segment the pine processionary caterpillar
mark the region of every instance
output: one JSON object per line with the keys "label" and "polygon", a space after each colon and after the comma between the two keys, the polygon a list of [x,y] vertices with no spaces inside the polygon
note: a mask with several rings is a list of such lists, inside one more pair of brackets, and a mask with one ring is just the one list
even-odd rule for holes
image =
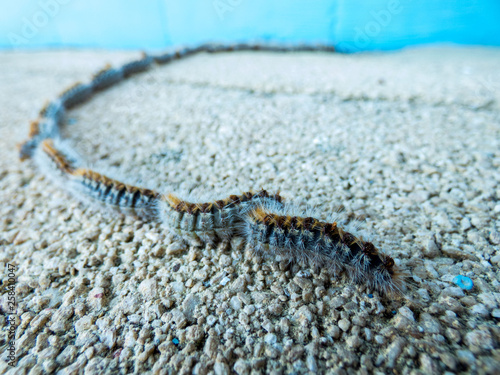
{"label": "pine processionary caterpillar", "polygon": [[397,270],[393,259],[389,256],[381,253],[373,244],[350,232],[343,228],[335,221],[329,223],[320,221],[289,205],[277,205],[272,202],[267,202],[254,207],[244,218],[244,224],[241,228],[241,233],[257,252],[275,257],[278,255],[283,258],[292,260],[307,261],[313,266],[319,268],[326,268],[334,273],[344,271],[351,281],[359,284],[364,283],[380,291],[387,293],[401,292],[403,288],[402,273]]}
{"label": "pine processionary caterpillar", "polygon": [[150,189],[142,188],[126,184],[89,169],[78,168],[71,175],[75,181],[79,183],[87,195],[110,206],[115,206],[121,209],[141,210],[152,211],[155,203],[160,194]]}
{"label": "pine processionary caterpillar", "polygon": [[160,195],[153,190],[134,186],[117,181],[97,172],[87,168],[76,167],[76,162],[70,159],[59,149],[55,145],[52,139],[47,139],[41,142],[40,152],[44,154],[39,156],[38,160],[40,164],[44,164],[44,155],[54,167],[47,173],[50,174],[54,171],[57,173],[56,177],[64,179],[68,188],[75,193],[102,203],[106,205],[117,209],[122,212],[127,213],[132,212],[147,219],[156,215],[155,205]]}
{"label": "pine processionary caterpillar", "polygon": [[121,81],[124,77],[123,69],[115,69],[108,65],[106,67],[94,75],[91,85],[95,91],[100,91],[105,89]]}
{"label": "pine processionary caterpillar", "polygon": [[43,152],[54,165],[56,170],[63,175],[71,175],[75,170],[74,163],[69,160],[61,151],[56,148],[52,139],[47,139],[41,142],[41,152]]}
{"label": "pine processionary caterpillar", "polygon": [[231,195],[225,199],[215,200],[211,202],[201,201],[195,203],[180,199],[178,196],[170,193],[166,195],[159,201],[158,208],[161,221],[182,237],[189,237],[195,240],[212,244],[222,240],[228,239],[235,235],[238,223],[241,219],[241,213],[244,208],[256,202],[271,200],[280,204],[282,199],[279,193],[270,196],[265,189],[255,193],[251,191],[238,195]]}
{"label": "pine processionary caterpillar", "polygon": [[140,59],[125,64],[116,69],[109,65],[94,75],[88,84],[77,83],[62,92],[56,100],[46,104],[39,113],[39,118],[31,123],[28,140],[19,146],[21,161],[36,155],[34,159],[46,173],[64,181],[64,185],[78,196],[115,208],[124,213],[133,213],[162,223],[173,233],[196,244],[205,243],[212,244],[236,236],[241,237],[258,253],[292,260],[307,261],[314,267],[325,268],[334,273],[342,272],[353,282],[366,285],[386,294],[399,294],[405,290],[404,273],[398,270],[393,259],[380,251],[370,242],[365,240],[349,227],[342,227],[335,219],[325,222],[314,218],[314,213],[301,211],[291,204],[284,204],[279,193],[272,195],[263,190],[234,195],[218,200],[188,198],[184,199],[172,192],[161,194],[153,190],[124,183],[106,176],[89,168],[85,168],[69,147],[59,140],[59,127],[62,123],[65,111],[87,101],[92,95],[109,87],[132,75],[148,70],[153,63],[164,64],[200,52],[214,53],[234,51],[262,51],[283,52],[316,51],[332,52],[334,47],[305,45],[287,46],[242,43],[233,45],[219,45],[209,44],[191,48],[183,48],[160,55],[148,55],[144,53]]}
{"label": "pine processionary caterpillar", "polygon": [[[61,118],[64,113],[64,109],[63,105],[60,100],[58,100],[54,102],[47,102],[44,107],[40,110],[39,114],[40,118],[42,118],[53,119],[57,124]],[[63,93],[66,91],[68,90],[64,90]]]}
{"label": "pine processionary caterpillar", "polygon": [[125,78],[138,73],[145,71],[151,66],[154,61],[152,57],[147,55],[144,52],[143,55],[141,59],[124,64],[122,68],[123,74]]}
{"label": "pine processionary caterpillar", "polygon": [[92,95],[92,86],[90,85],[80,83],[76,83],[61,93],[59,97],[60,100],[65,109],[70,109],[75,106],[84,102]]}

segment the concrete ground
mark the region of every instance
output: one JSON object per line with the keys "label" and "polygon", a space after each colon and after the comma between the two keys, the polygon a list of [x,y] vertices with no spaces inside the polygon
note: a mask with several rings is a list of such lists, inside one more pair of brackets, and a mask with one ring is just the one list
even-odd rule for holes
{"label": "concrete ground", "polygon": [[[77,80],[85,81],[107,62],[116,64],[135,58],[137,53],[92,51],[0,52],[0,214],[1,310],[7,312],[7,264],[15,264],[17,314],[16,369],[7,365],[7,317],[0,316],[0,373],[142,373],[341,373],[493,373],[500,368],[500,172],[500,49],[430,47],[385,54],[340,55],[316,53],[279,54],[251,52],[196,56],[134,77],[92,98],[88,103],[69,112],[63,134],[94,168],[127,181],[167,191],[187,191],[214,196],[221,192],[263,188],[281,192],[290,202],[316,206],[322,218],[342,206],[347,219],[360,218],[376,245],[395,258],[401,268],[411,273],[415,287],[402,298],[390,298],[301,264],[289,264],[256,256],[238,240],[215,249],[190,247],[171,236],[156,222],[143,222],[81,203],[39,172],[31,161],[19,162],[15,145],[27,136],[28,125],[46,101]],[[467,291],[452,283],[456,275],[468,276],[475,285]]]}

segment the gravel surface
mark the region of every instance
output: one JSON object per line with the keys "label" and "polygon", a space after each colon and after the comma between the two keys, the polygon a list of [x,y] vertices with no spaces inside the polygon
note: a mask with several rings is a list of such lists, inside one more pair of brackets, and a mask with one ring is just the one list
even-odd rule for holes
{"label": "gravel surface", "polygon": [[[87,79],[107,62],[118,63],[137,57],[137,53],[92,51],[0,52],[0,79],[0,256],[2,285],[0,308],[7,312],[7,263],[16,265],[18,327],[16,333],[17,369],[6,365],[7,323],[5,315],[0,316],[0,373],[16,374],[187,373],[203,374],[312,373],[498,373],[500,366],[500,172],[500,49],[450,48],[419,48],[390,54],[334,55],[315,53],[276,54],[253,52],[196,56],[134,77],[94,97],[90,102],[69,112],[63,134],[93,167],[126,181],[162,190],[215,194],[265,188],[301,205],[315,205],[324,218],[342,206],[347,221],[358,217],[376,244],[412,274],[415,287],[403,298],[389,298],[301,264],[288,264],[258,257],[238,239],[214,248],[189,247],[155,223],[145,222],[82,204],[38,172],[32,162],[18,162],[15,144],[26,138],[28,124],[45,102],[73,82]],[[475,283],[471,291],[456,285],[453,279],[462,274]]]}

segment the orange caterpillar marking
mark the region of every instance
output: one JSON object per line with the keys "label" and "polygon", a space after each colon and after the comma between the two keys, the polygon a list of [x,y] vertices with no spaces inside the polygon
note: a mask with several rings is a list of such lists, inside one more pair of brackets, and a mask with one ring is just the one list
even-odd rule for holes
{"label": "orange caterpillar marking", "polygon": [[40,129],[38,120],[37,120],[30,122],[29,135],[28,133],[29,138],[33,138],[38,135],[40,134]]}
{"label": "orange caterpillar marking", "polygon": [[19,152],[19,157],[22,162],[32,157],[33,152],[41,138],[43,138],[42,129],[41,129],[39,120],[35,120],[30,123],[29,131],[27,140],[19,144],[17,144],[17,148]]}
{"label": "orange caterpillar marking", "polygon": [[74,173],[74,168],[71,163],[64,155],[55,148],[52,139],[47,139],[41,142],[42,149],[46,155],[48,155],[50,159],[54,162],[59,170],[65,173],[70,174]]}

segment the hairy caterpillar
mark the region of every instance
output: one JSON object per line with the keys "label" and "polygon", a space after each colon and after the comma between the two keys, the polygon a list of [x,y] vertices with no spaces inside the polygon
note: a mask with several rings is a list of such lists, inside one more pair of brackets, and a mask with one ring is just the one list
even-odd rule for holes
{"label": "hairy caterpillar", "polygon": [[[47,102],[44,107],[40,110],[39,114],[40,118],[42,118],[51,119],[57,123],[60,121],[64,113],[64,107],[62,102],[58,99],[56,101],[52,102]],[[72,87],[71,85],[70,87],[62,92],[61,95],[63,95],[66,91]]]}
{"label": "hairy caterpillar", "polygon": [[182,237],[188,237],[194,240],[212,244],[220,240],[228,239],[236,234],[236,228],[242,217],[242,211],[256,202],[260,202],[271,200],[279,204],[282,202],[282,197],[277,193],[270,196],[266,190],[261,190],[258,192],[246,192],[240,195],[231,195],[224,199],[210,201],[202,200],[195,202],[180,199],[178,196],[170,193],[164,196],[159,202],[158,209],[161,221]]}
{"label": "hairy caterpillar", "polygon": [[344,270],[350,280],[358,284],[364,283],[384,293],[401,292],[404,287],[401,273],[397,268],[394,261],[391,257],[380,252],[371,242],[365,241],[358,235],[354,234],[355,228],[343,228],[337,221],[327,222],[320,221],[291,205],[277,205],[272,202],[265,202],[255,207],[243,216],[244,224],[241,228],[241,233],[257,252],[275,257],[278,255],[283,258],[308,262],[313,266],[319,268],[326,268],[334,273]]}
{"label": "hairy caterpillar", "polygon": [[47,173],[61,179],[65,187],[72,192],[84,198],[89,198],[125,213],[133,213],[145,218],[156,216],[155,206],[160,194],[150,189],[142,188],[120,182],[88,168],[77,167],[77,161],[67,157],[68,152],[61,151],[61,145],[58,149],[52,139],[47,139],[42,142],[39,152],[38,162]]}
{"label": "hairy caterpillar", "polygon": [[132,213],[164,224],[169,231],[197,245],[204,243],[213,244],[221,240],[227,240],[235,236],[241,237],[258,253],[292,260],[307,261],[314,267],[326,268],[334,273],[342,272],[353,282],[366,285],[386,294],[399,293],[405,290],[404,273],[397,268],[393,259],[380,251],[371,242],[364,240],[352,227],[343,227],[334,219],[325,222],[314,218],[314,212],[303,212],[291,204],[284,204],[280,193],[270,194],[265,190],[232,195],[222,199],[199,199],[171,192],[160,192],[127,184],[85,167],[69,146],[59,140],[59,127],[63,125],[66,111],[85,102],[95,94],[112,86],[133,75],[147,70],[155,63],[159,65],[201,52],[212,53],[235,51],[261,51],[284,52],[313,51],[333,52],[332,46],[312,46],[308,45],[288,46],[253,44],[215,45],[209,44],[191,48],[183,48],[160,55],[143,54],[141,58],[116,68],[109,65],[95,74],[88,83],[76,83],[65,90],[53,101],[47,103],[39,113],[39,118],[31,123],[28,140],[20,145],[20,158],[24,160],[33,156],[43,171],[57,179],[76,195],[105,206],[114,208],[124,213]]}
{"label": "hairy caterpillar", "polygon": [[126,78],[134,74],[139,73],[145,71],[150,67],[153,62],[154,61],[152,57],[147,55],[148,54],[143,53],[143,55],[141,59],[127,63],[122,66],[122,70],[125,78]]}
{"label": "hairy caterpillar", "polygon": [[93,90],[100,91],[106,89],[122,80],[124,77],[123,69],[121,68],[115,69],[110,66],[112,65],[105,65],[107,66],[95,74],[91,83]]}
{"label": "hairy caterpillar", "polygon": [[67,89],[59,96],[59,98],[63,106],[67,109],[71,108],[86,101],[92,94],[92,86],[78,82]]}

